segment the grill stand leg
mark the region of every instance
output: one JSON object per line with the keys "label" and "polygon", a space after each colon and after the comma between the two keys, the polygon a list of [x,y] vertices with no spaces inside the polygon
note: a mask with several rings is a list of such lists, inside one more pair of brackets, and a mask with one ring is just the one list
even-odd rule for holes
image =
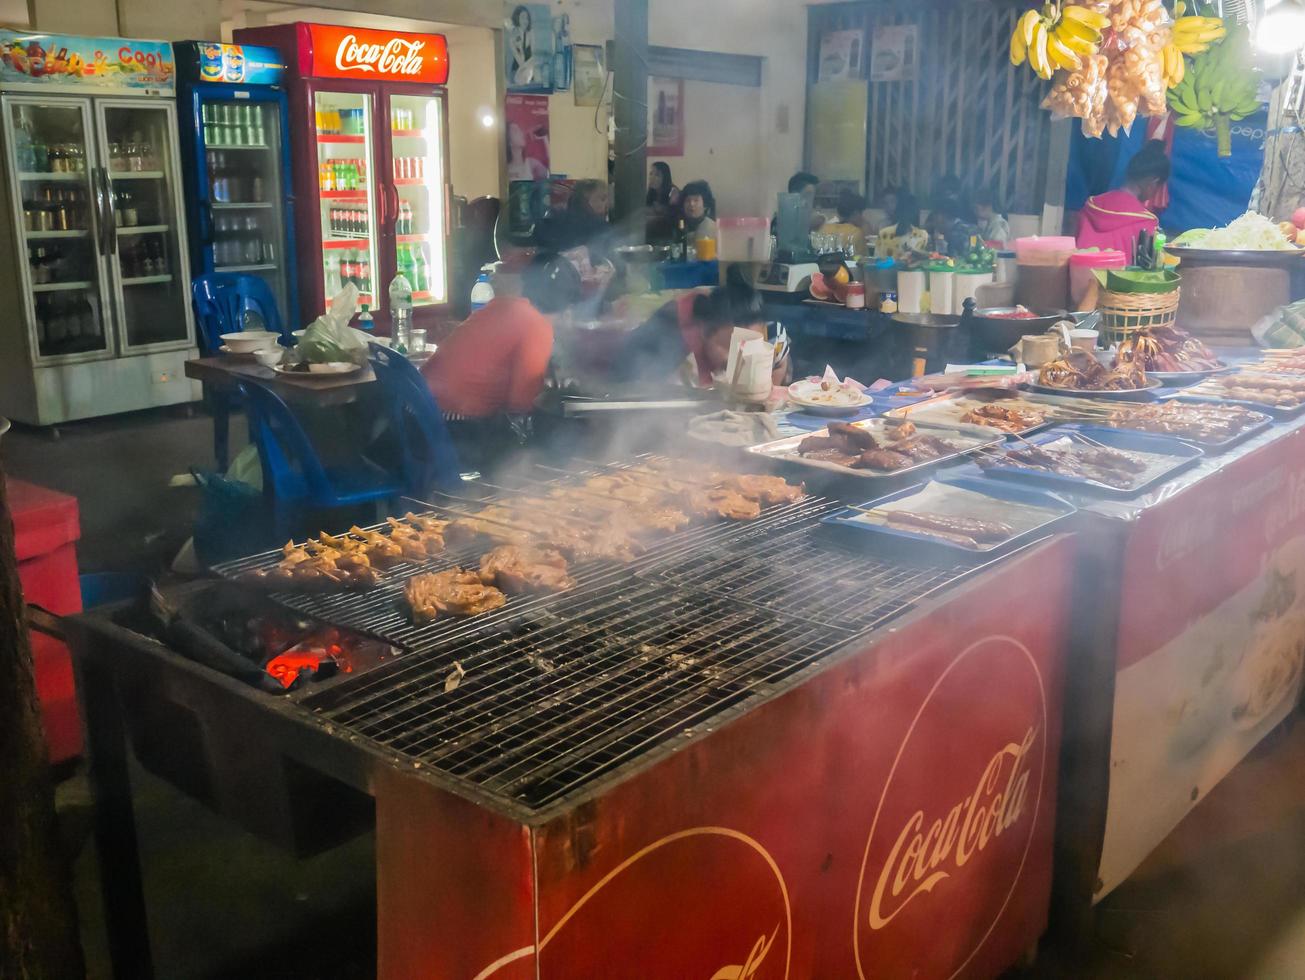
{"label": "grill stand leg", "polygon": [[90,776],[95,798],[95,827],[104,915],[114,980],[152,980],[153,972],[123,720],[112,673],[87,658],[79,658],[79,681],[91,760]]}

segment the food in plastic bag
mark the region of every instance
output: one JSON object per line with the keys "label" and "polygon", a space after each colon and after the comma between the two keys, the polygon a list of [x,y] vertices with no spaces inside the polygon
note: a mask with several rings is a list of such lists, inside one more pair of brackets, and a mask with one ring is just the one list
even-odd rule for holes
{"label": "food in plastic bag", "polygon": [[297,351],[302,361],[310,363],[349,362],[361,364],[367,360],[367,335],[350,327],[350,322],[357,308],[358,290],[351,282],[332,298],[328,311],[316,319],[308,326],[298,342]]}

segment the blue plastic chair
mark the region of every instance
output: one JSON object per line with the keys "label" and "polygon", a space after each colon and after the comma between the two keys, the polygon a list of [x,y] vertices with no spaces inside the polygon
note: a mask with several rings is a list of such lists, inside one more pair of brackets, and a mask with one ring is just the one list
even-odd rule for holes
{"label": "blue plastic chair", "polygon": [[[202,356],[211,356],[218,352],[223,334],[243,332],[247,312],[254,312],[261,318],[267,329],[280,334],[280,342],[288,347],[293,339],[282,323],[272,291],[265,281],[253,275],[214,272],[192,278],[192,304]],[[236,399],[229,390],[211,389],[205,384],[204,399],[212,412],[214,425],[214,455],[218,472],[225,472],[229,462],[229,418]]]}
{"label": "blue plastic chair", "polygon": [[407,357],[380,344],[372,343],[369,347],[372,368],[384,394],[392,428],[401,450],[406,494],[422,500],[431,488],[454,490],[460,485],[460,464],[443,415],[423,376]]}
{"label": "blue plastic chair", "polygon": [[271,502],[274,522],[280,536],[294,533],[293,519],[297,510],[346,508],[393,499],[401,493],[401,486],[393,476],[363,459],[355,468],[343,469],[325,466],[298,420],[278,395],[265,386],[252,381],[240,384],[240,390],[246,401],[251,441],[257,447],[263,476],[264,494]]}
{"label": "blue plastic chair", "polygon": [[272,291],[264,280],[252,275],[214,272],[200,275],[192,278],[192,304],[198,329],[201,350],[205,357],[218,352],[223,334],[243,332],[247,312],[258,314],[268,331],[278,333],[282,344],[290,346],[292,339],[281,319]]}

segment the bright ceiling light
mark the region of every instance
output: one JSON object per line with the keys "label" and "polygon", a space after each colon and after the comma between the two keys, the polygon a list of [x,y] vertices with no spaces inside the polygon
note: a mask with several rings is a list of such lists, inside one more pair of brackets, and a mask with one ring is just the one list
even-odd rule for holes
{"label": "bright ceiling light", "polygon": [[495,116],[490,112],[486,111],[481,115],[480,120],[482,124],[485,128],[492,128],[495,124]]}
{"label": "bright ceiling light", "polygon": [[1256,30],[1256,44],[1263,51],[1274,54],[1283,54],[1297,51],[1305,46],[1305,11],[1295,2],[1280,2],[1271,6],[1261,19]]}

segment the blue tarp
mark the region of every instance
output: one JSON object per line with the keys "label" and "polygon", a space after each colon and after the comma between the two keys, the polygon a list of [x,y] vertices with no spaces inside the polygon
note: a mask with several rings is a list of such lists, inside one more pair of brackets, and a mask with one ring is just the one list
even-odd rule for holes
{"label": "blue tarp", "polygon": [[[1214,135],[1180,127],[1175,132],[1172,157],[1172,174],[1169,186],[1170,204],[1160,217],[1166,232],[1178,233],[1194,227],[1208,228],[1224,225],[1246,211],[1251,194],[1261,170],[1268,114],[1261,112],[1233,125],[1232,156],[1219,159]],[[1128,160],[1140,149],[1145,139],[1145,124],[1140,119],[1130,136],[1121,133],[1118,138],[1087,139],[1075,126],[1067,175],[1066,210],[1079,210],[1088,196],[1121,186]]]}

